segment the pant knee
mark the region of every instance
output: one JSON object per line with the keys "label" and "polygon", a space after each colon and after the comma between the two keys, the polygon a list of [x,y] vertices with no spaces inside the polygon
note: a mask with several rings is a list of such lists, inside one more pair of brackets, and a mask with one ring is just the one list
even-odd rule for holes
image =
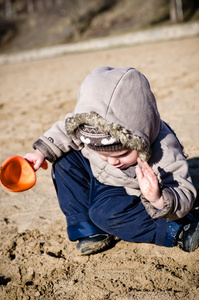
{"label": "pant knee", "polygon": [[89,209],[89,216],[92,222],[98,227],[102,229],[107,229],[110,225],[110,216],[108,212],[104,210],[102,205],[98,206],[97,209],[95,206],[91,206]]}
{"label": "pant knee", "polygon": [[101,229],[114,235],[117,228],[121,227],[123,216],[124,218],[123,212],[117,211],[117,209],[113,206],[115,205],[107,206],[106,199],[104,199],[104,202],[96,205],[92,205],[89,210],[89,216],[92,221],[95,225]]}

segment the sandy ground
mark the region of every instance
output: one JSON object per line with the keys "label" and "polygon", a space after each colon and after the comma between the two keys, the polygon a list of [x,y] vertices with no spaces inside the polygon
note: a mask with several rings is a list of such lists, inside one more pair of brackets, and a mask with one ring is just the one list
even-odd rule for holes
{"label": "sandy ground", "polygon": [[[0,299],[73,299],[77,300],[102,299],[140,299],[144,300],[157,299],[199,299],[199,292],[198,285],[199,249],[192,253],[185,253],[177,247],[173,248],[167,248],[144,244],[136,244],[120,241],[112,248],[105,252],[85,257],[79,256],[73,243],[68,240],[64,215],[61,213],[52,183],[49,166],[47,171],[41,170],[37,171],[37,183],[31,190],[21,193],[11,193],[0,187],[0,228],[1,232],[0,241]],[[184,145],[185,151],[189,156],[189,160],[194,178],[197,184],[199,169],[199,141],[198,137],[199,121],[199,103],[198,99],[199,91],[199,37],[175,41],[163,42],[89,53],[62,56],[57,58],[5,66],[0,66],[0,143],[1,163],[11,155],[23,155],[30,150],[34,141],[58,119],[63,119],[64,115],[73,109],[76,101],[76,95],[80,84],[87,74],[94,68],[101,65],[108,65],[116,67],[133,66],[144,73],[148,78],[155,93],[162,118],[173,127]]]}

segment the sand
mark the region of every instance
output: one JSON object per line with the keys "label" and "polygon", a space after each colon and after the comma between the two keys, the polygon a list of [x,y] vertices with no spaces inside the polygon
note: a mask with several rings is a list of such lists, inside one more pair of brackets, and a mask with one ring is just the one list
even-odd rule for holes
{"label": "sand", "polygon": [[[40,169],[37,173],[37,184],[30,190],[20,193],[11,193],[0,187],[0,228],[1,232],[0,251],[0,299],[73,299],[77,300],[102,299],[140,299],[144,300],[157,299],[199,299],[199,292],[198,285],[199,249],[192,253],[185,253],[177,247],[173,248],[166,248],[153,245],[128,243],[123,241],[118,241],[114,247],[104,252],[88,256],[81,256],[76,252],[75,242],[70,242],[67,236],[65,218],[60,210],[51,179],[51,168],[50,163],[47,171]],[[185,147],[185,151],[188,155],[196,181],[198,177],[199,145],[198,133],[199,125],[199,103],[198,99],[199,91],[199,37],[186,39],[148,44],[100,51],[70,55],[37,61],[1,66],[0,71],[0,157],[1,163],[11,155],[23,155],[32,149],[32,143],[58,119],[63,119],[65,114],[73,109],[75,105],[77,92],[82,81],[89,72],[94,68],[101,65],[109,65],[114,67],[131,66],[135,67],[146,75],[156,96],[161,117],[172,126]]]}

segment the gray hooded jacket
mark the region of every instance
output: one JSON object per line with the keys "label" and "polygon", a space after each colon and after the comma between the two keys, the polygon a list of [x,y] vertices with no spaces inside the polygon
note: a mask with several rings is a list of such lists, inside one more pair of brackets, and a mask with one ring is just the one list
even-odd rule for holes
{"label": "gray hooded jacket", "polygon": [[[94,175],[101,183],[109,185],[124,187],[129,195],[135,195],[139,196],[148,213],[153,218],[163,218],[169,220],[181,218],[187,214],[193,206],[194,201],[196,196],[196,192],[188,172],[188,165],[182,151],[182,147],[172,130],[161,120],[157,107],[155,97],[151,91],[150,86],[145,76],[133,68],[113,68],[104,66],[96,69],[86,77],[79,90],[77,105],[72,113],[67,114],[64,121],[59,121],[38,140],[33,146],[35,149],[39,149],[49,161],[54,162],[65,153],[72,149],[77,150],[81,150],[83,155],[89,159],[92,171]],[[141,159],[149,163],[158,178],[164,201],[164,209],[158,210],[152,206],[150,202],[142,196],[135,173],[135,167],[133,166],[124,171],[118,169],[101,160],[98,154],[83,144],[76,136],[76,129],[82,124],[89,124],[110,135],[127,147],[137,150]]]}

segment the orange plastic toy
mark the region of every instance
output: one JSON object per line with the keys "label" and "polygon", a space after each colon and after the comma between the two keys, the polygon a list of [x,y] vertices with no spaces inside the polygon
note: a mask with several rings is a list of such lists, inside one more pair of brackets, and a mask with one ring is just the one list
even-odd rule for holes
{"label": "orange plastic toy", "polygon": [[[0,176],[0,181],[4,188],[5,188],[9,191],[16,192],[20,192],[29,189],[35,185],[36,181],[36,174],[31,164],[25,159],[19,156],[13,156],[4,161],[5,162],[1,165]],[[45,161],[42,166],[43,169],[47,169],[47,162]]]}

